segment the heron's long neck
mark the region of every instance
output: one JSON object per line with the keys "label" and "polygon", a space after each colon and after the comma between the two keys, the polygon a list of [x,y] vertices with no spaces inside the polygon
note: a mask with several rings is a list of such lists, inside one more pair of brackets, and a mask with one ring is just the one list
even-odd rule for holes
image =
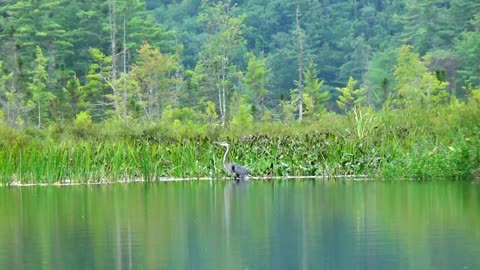
{"label": "heron's long neck", "polygon": [[228,146],[230,145],[226,146],[226,150],[224,155],[223,160],[224,165],[227,164],[227,158],[230,150],[230,146]]}

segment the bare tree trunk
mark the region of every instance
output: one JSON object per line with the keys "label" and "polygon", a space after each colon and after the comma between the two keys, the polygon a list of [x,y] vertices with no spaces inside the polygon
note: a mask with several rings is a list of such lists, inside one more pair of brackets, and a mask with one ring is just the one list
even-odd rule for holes
{"label": "bare tree trunk", "polygon": [[38,121],[37,128],[39,128],[40,130],[41,126],[41,105],[40,101],[37,102],[38,106]]}
{"label": "bare tree trunk", "polygon": [[222,127],[224,126],[223,119],[223,115],[224,115],[223,111],[222,100],[222,95],[221,90],[222,89],[218,88],[218,95],[219,105],[220,115],[221,119]]}
{"label": "bare tree trunk", "polygon": [[[117,64],[116,41],[116,0],[109,0],[109,23],[111,43],[111,52],[112,60],[111,65],[112,69],[111,74],[111,80],[113,85],[115,85],[117,78]],[[118,99],[118,95],[116,87],[112,87],[114,99],[113,98],[115,112],[116,112],[118,116],[119,109]]]}
{"label": "bare tree trunk", "polygon": [[223,60],[222,59],[220,66],[220,72],[221,72],[219,80],[219,91],[218,89],[219,95],[219,106],[221,117],[221,123],[222,127],[225,127],[226,123],[226,93],[225,84],[227,68],[227,63]]}
{"label": "bare tree trunk", "polygon": [[222,94],[222,126],[223,128],[226,124],[226,93],[225,87],[226,71],[225,68],[222,72],[222,86],[221,90]]}
{"label": "bare tree trunk", "polygon": [[[124,11],[123,26],[123,51],[122,49],[123,57],[123,75],[126,76],[127,72],[127,62],[126,58],[127,56],[126,51],[127,53],[126,42],[126,36],[127,32],[126,27],[126,14]],[[127,123],[127,77],[124,77],[123,82],[123,95],[122,99],[123,119],[126,125]]]}
{"label": "bare tree trunk", "polygon": [[303,44],[303,32],[300,25],[300,7],[299,0],[296,0],[296,29],[298,37],[298,44],[299,48],[298,57],[299,62],[298,71],[299,72],[298,77],[298,90],[299,94],[298,107],[298,120],[301,121],[303,117],[303,73],[304,67]]}

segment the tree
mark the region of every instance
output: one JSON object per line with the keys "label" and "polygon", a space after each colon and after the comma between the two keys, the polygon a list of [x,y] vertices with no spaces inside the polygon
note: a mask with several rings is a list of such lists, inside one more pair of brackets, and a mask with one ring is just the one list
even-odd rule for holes
{"label": "tree", "polygon": [[397,60],[397,64],[394,68],[394,74],[396,85],[397,94],[396,98],[397,104],[404,107],[413,106],[419,106],[444,102],[448,95],[446,91],[449,82],[442,82],[431,72],[427,68],[429,61],[428,57],[421,60],[419,54],[412,52],[413,47],[405,45],[400,48]]}
{"label": "tree", "polygon": [[129,72],[122,72],[117,75],[113,70],[112,57],[106,55],[96,48],[90,48],[91,55],[95,62],[91,65],[87,76],[88,82],[85,86],[96,106],[99,106],[110,114],[116,119],[122,120],[127,124],[129,113],[128,103],[132,101],[132,98],[138,90],[138,84],[136,81],[134,76]]}
{"label": "tree", "polygon": [[328,91],[321,91],[324,81],[320,81],[317,76],[316,66],[311,62],[307,67],[304,74],[305,80],[305,88],[303,100],[311,100],[312,107],[309,111],[304,114],[308,115],[313,113],[320,114],[326,110],[325,107],[326,102],[330,99],[330,95]]}
{"label": "tree", "polygon": [[[62,9],[68,1],[62,0],[36,1],[18,0],[6,5],[0,8],[0,12],[5,20],[5,23],[0,28],[4,27],[8,30],[1,34],[2,38],[6,38],[7,42],[0,45],[4,49],[10,53],[14,52],[9,58],[13,56],[16,61],[22,61],[26,63],[33,61],[37,46],[41,47],[47,62],[46,70],[48,75],[47,88],[52,91],[55,90],[56,78],[56,74],[58,66],[68,54],[72,54],[72,45],[65,29],[58,21],[62,14]],[[24,71],[22,67],[19,71],[23,74]]]}
{"label": "tree", "polygon": [[154,48],[148,43],[144,43],[142,47],[138,51],[139,57],[133,68],[133,72],[140,87],[142,89],[138,97],[141,102],[141,106],[145,116],[149,121],[159,117],[161,112],[161,108],[165,107],[166,105],[175,103],[177,93],[175,93],[173,85],[179,83],[174,75],[177,68],[178,64],[173,56],[162,54],[158,48]]}
{"label": "tree", "polygon": [[0,100],[1,108],[4,112],[4,116],[7,124],[11,127],[17,128],[20,127],[19,123],[24,123],[23,119],[26,113],[32,109],[32,103],[27,101],[24,94],[18,91],[17,86],[15,82],[14,72],[6,73],[3,68],[3,64],[4,63],[0,62]]}
{"label": "tree", "polygon": [[[371,59],[372,48],[364,34],[361,35],[348,41],[348,47],[351,47],[345,50],[346,54],[345,56],[346,62],[340,67],[339,74],[339,80],[344,81],[349,77],[354,76],[360,80],[361,82],[365,82],[365,78],[368,68],[368,64]],[[372,105],[372,95],[367,87],[367,101],[369,105]]]}
{"label": "tree", "polygon": [[261,119],[266,109],[265,103],[265,99],[269,92],[267,88],[269,81],[268,79],[269,71],[266,66],[266,58],[263,57],[259,58],[254,55],[251,51],[248,55],[248,61],[247,70],[245,74],[245,83],[249,100],[252,104],[253,108],[255,121]]}
{"label": "tree", "polygon": [[300,122],[303,118],[303,102],[304,84],[303,80],[304,66],[304,32],[300,24],[300,4],[299,0],[296,0],[296,10],[295,14],[296,24],[296,30],[298,46],[298,79],[297,83],[298,95],[298,119]]}
{"label": "tree", "polygon": [[396,16],[402,23],[404,28],[400,36],[404,44],[412,44],[420,53],[425,54],[432,48],[446,48],[451,45],[455,35],[453,24],[450,23],[449,16],[450,6],[449,1],[439,0],[405,0],[405,12]]}
{"label": "tree", "polygon": [[[110,38],[110,61],[111,67],[109,77],[110,77],[108,81],[111,86],[113,91],[114,103],[115,111],[119,112],[119,107],[118,102],[116,97],[118,96],[117,89],[113,87],[111,82],[117,80],[118,64],[118,58],[119,54],[117,51],[117,34],[118,30],[117,23],[117,0],[108,0],[108,18],[109,18],[108,22],[108,26]],[[125,48],[120,52],[125,55]]]}
{"label": "tree", "polygon": [[87,108],[86,94],[84,90],[81,86],[79,80],[74,73],[63,88],[63,92],[62,105],[64,105],[63,113],[64,113],[66,119],[71,120],[75,119],[76,116],[81,112],[86,110]]}
{"label": "tree", "polygon": [[478,63],[480,62],[480,14],[470,21],[471,31],[463,31],[455,41],[455,51],[459,58],[461,62],[459,66],[460,84],[465,85],[471,84],[476,88],[480,87],[480,67]]}
{"label": "tree", "polygon": [[376,52],[373,56],[371,60],[368,64],[367,72],[365,78],[365,82],[368,92],[372,93],[373,99],[373,106],[380,107],[387,104],[387,102],[394,94],[394,88],[393,90],[394,82],[393,68],[396,64],[397,58],[397,51],[392,49],[386,49],[388,50]]}
{"label": "tree", "polygon": [[208,125],[212,127],[217,124],[218,124],[218,115],[216,111],[215,105],[216,104],[211,101],[208,101],[207,104],[205,111],[206,116]]}
{"label": "tree", "polygon": [[238,108],[237,110],[233,112],[233,116],[230,124],[233,127],[241,129],[245,129],[249,127],[253,124],[254,118],[251,114],[250,112],[251,112],[250,106],[245,98],[239,98],[239,103]]}
{"label": "tree", "polygon": [[52,93],[48,91],[47,86],[48,76],[46,70],[47,61],[43,54],[42,49],[37,46],[35,56],[32,82],[27,85],[30,91],[34,105],[36,108],[36,114],[34,117],[37,121],[37,128],[42,128],[42,119],[45,123],[49,118],[49,105],[56,97]]}
{"label": "tree", "polygon": [[96,48],[90,48],[89,51],[94,62],[90,65],[87,77],[87,82],[84,87],[87,92],[87,97],[94,107],[96,111],[100,111],[102,115],[106,111],[112,110],[117,118],[121,118],[119,105],[118,98],[110,98],[111,102],[113,99],[113,105],[104,99],[108,94],[112,97],[118,97],[118,90],[112,75],[111,57],[106,55]]}
{"label": "tree", "polygon": [[[292,90],[290,94],[291,98],[291,106],[295,111],[299,112],[299,100],[302,100],[302,114],[306,117],[318,116],[325,111],[324,105],[329,99],[329,92],[327,91],[322,92],[319,90],[323,87],[324,81],[320,81],[317,77],[317,73],[315,65],[311,62],[304,71],[305,84],[303,94],[298,90],[298,88]],[[302,96],[300,99],[300,94]]]}
{"label": "tree", "polygon": [[138,118],[139,114],[138,112],[143,108],[142,104],[138,102],[140,94],[140,88],[136,79],[133,73],[129,73],[121,72],[119,78],[112,82],[112,83],[118,91],[118,95],[107,94],[106,98],[115,102],[119,105],[118,112],[116,112],[116,116],[120,116],[120,120],[121,119],[127,127],[131,119]]}
{"label": "tree", "polygon": [[337,104],[339,108],[346,112],[350,111],[354,108],[362,105],[366,98],[365,94],[366,90],[365,88],[361,88],[355,89],[357,81],[350,77],[346,87],[340,88],[335,88],[340,94],[338,101],[337,99]]}
{"label": "tree", "polygon": [[209,5],[204,5],[204,10],[200,15],[200,20],[206,24],[208,28],[208,42],[203,46],[199,56],[199,60],[197,64],[202,66],[202,71],[207,75],[203,83],[205,87],[215,89],[218,96],[218,105],[222,126],[226,126],[227,114],[226,105],[229,92],[229,83],[228,78],[231,71],[234,67],[233,61],[240,48],[244,45],[245,41],[243,35],[244,22],[245,16],[234,16],[236,6],[230,6],[230,2],[219,1],[218,3]]}
{"label": "tree", "polygon": [[465,88],[469,101],[474,102],[477,104],[480,104],[480,89],[476,89],[471,85],[473,84],[470,84],[465,87]]}

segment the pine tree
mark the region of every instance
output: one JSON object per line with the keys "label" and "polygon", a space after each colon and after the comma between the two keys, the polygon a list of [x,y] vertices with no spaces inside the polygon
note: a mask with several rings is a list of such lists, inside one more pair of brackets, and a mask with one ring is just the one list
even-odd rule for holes
{"label": "pine tree", "polygon": [[63,89],[63,93],[62,104],[65,106],[63,110],[66,119],[71,121],[81,112],[87,110],[88,106],[86,99],[86,94],[85,89],[81,87],[80,82],[76,75],[74,73],[68,81]]}
{"label": "pine tree", "polygon": [[17,85],[15,82],[14,72],[10,72],[8,73],[4,71],[2,62],[0,62],[0,104],[3,111],[6,124],[14,128],[19,128],[18,123],[23,123],[27,112],[29,112],[32,108],[31,103],[28,103],[26,98],[24,94],[17,90]]}
{"label": "pine tree", "polygon": [[37,124],[37,128],[42,128],[42,123],[44,124],[50,119],[49,110],[49,104],[57,97],[47,90],[48,75],[46,70],[47,62],[46,58],[44,56],[41,48],[37,46],[36,48],[32,81],[32,82],[28,84],[28,87],[32,97],[32,101],[35,107],[35,112],[34,119],[36,119]]}
{"label": "pine tree", "polygon": [[347,112],[358,106],[362,106],[366,98],[365,94],[366,90],[365,88],[361,88],[355,89],[356,85],[357,85],[357,81],[350,77],[346,87],[340,88],[335,88],[340,94],[338,101],[337,99],[337,104],[343,111]]}
{"label": "pine tree", "polygon": [[310,112],[304,113],[307,115],[313,113],[320,114],[326,111],[325,106],[329,99],[330,95],[328,91],[321,91],[324,81],[320,81],[317,76],[316,66],[311,62],[307,67],[304,74],[305,80],[305,87],[304,100],[311,100],[311,107]]}
{"label": "pine tree", "polygon": [[474,17],[474,19],[469,22],[469,25],[472,30],[468,31],[463,31],[458,37],[455,41],[455,51],[461,62],[458,72],[460,76],[459,85],[465,86],[471,84],[475,87],[480,87],[480,68],[479,64],[480,60],[480,14]]}
{"label": "pine tree", "polygon": [[245,74],[245,79],[244,79],[249,100],[254,108],[255,114],[254,116],[256,120],[261,119],[266,109],[265,101],[266,97],[269,93],[267,86],[269,82],[268,75],[269,77],[269,71],[266,66],[266,58],[257,58],[251,51],[248,55],[248,59],[247,70]]}

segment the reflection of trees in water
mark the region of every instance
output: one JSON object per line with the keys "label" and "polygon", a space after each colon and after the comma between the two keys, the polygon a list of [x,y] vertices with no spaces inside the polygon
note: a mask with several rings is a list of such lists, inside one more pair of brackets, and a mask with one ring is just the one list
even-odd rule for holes
{"label": "reflection of trees in water", "polygon": [[224,212],[225,226],[227,237],[227,241],[230,234],[231,220],[231,204],[235,193],[237,196],[241,196],[245,195],[246,190],[250,183],[250,181],[245,181],[233,182],[233,181],[227,183],[224,188]]}
{"label": "reflection of trees in water", "polygon": [[133,268],[160,269],[260,269],[347,269],[453,269],[460,268],[479,269],[480,265],[475,254],[479,253],[480,191],[477,184],[457,182],[413,182],[291,181],[237,183],[228,181],[210,183],[198,182],[140,185],[117,185],[96,187],[0,189],[0,269],[36,269],[43,262],[44,268],[59,269],[129,269]]}
{"label": "reflection of trees in water", "polygon": [[[238,203],[244,201],[243,198],[246,194],[247,189],[251,181],[230,181],[225,184],[223,193],[224,201],[224,215],[225,237],[225,248],[227,257],[225,261],[229,266],[239,265],[239,259],[240,259],[234,250],[238,248],[242,244],[237,242],[232,243],[232,204],[236,202]],[[245,208],[249,205],[244,204]]]}

